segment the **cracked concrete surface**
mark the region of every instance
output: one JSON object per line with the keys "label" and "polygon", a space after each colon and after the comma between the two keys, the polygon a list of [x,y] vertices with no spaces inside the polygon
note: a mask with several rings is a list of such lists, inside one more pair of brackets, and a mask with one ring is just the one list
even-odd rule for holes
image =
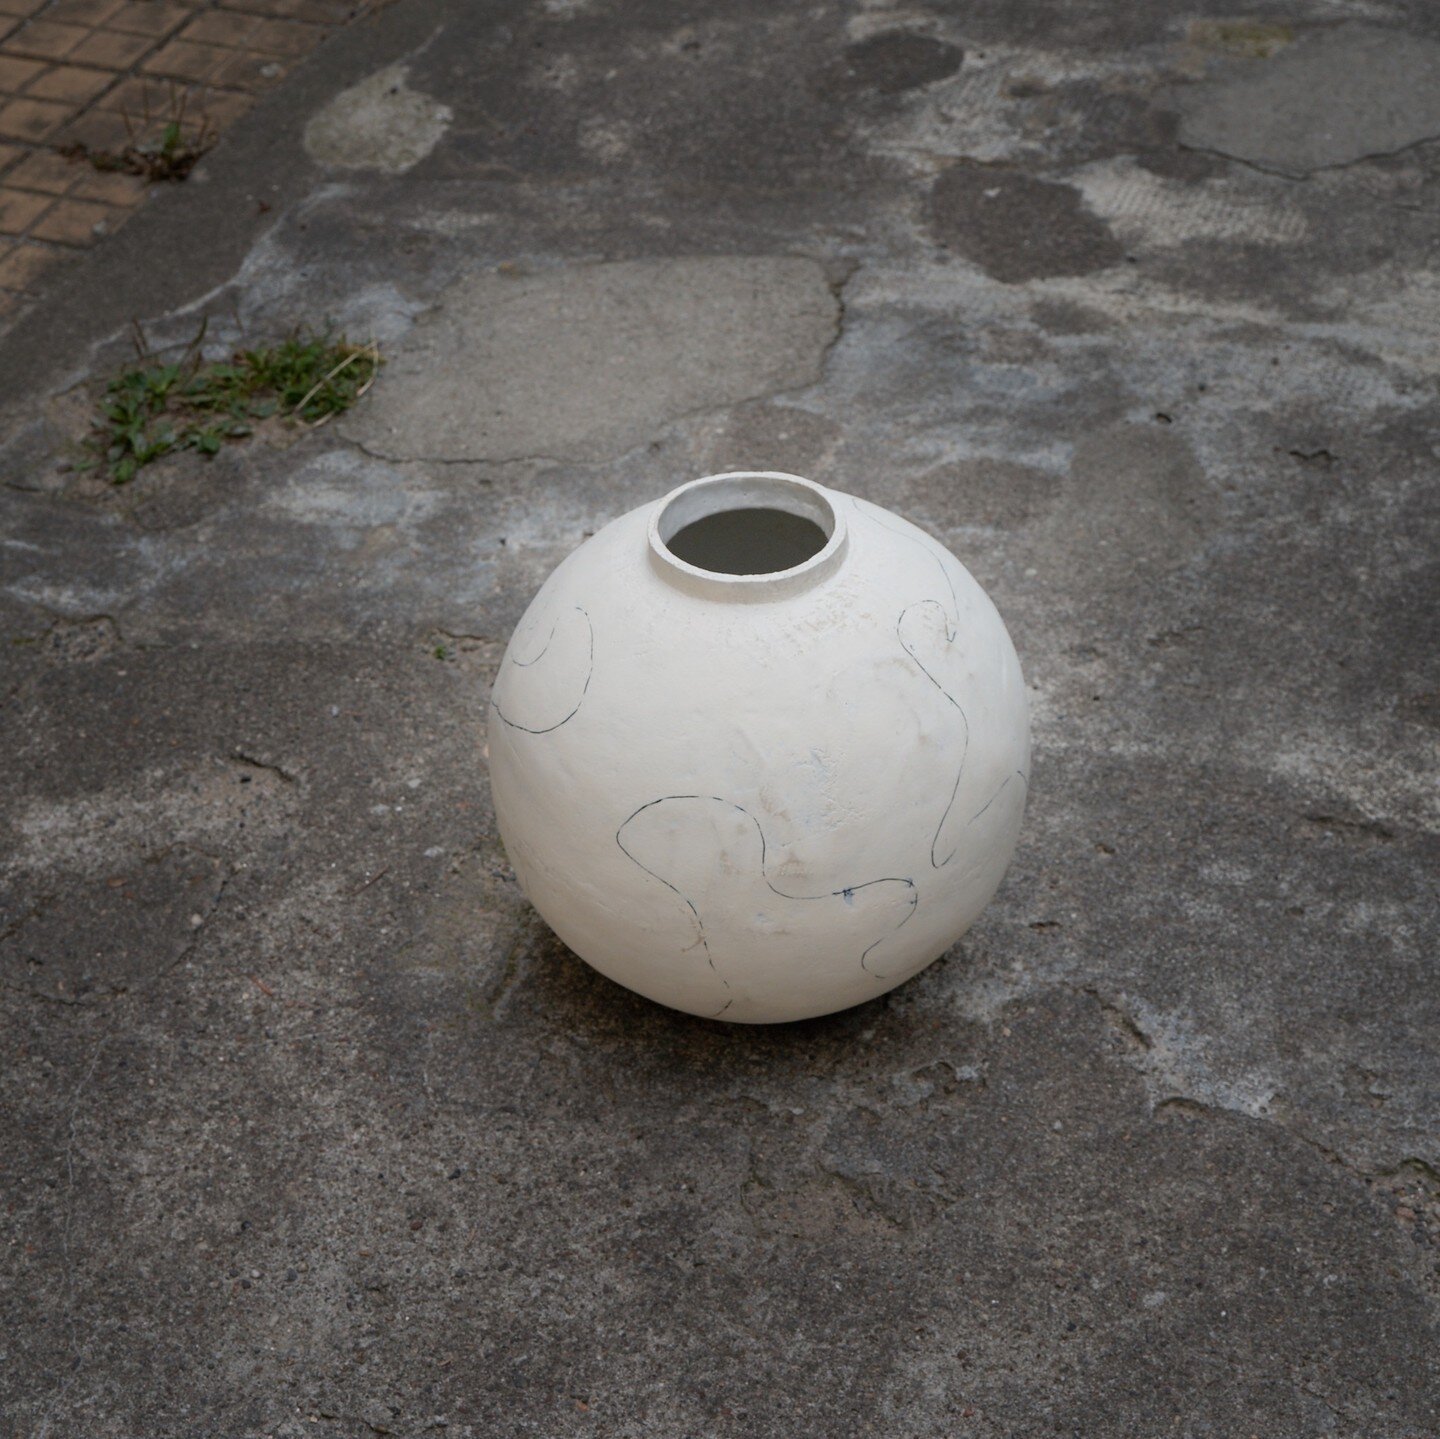
{"label": "cracked concrete surface", "polygon": [[570,266],[534,275],[504,271],[463,281],[440,294],[434,322],[421,321],[391,364],[383,391],[342,426],[367,451],[395,459],[602,461],[626,453],[677,418],[789,389],[807,388],[820,378],[821,357],[838,334],[838,307],[819,264],[803,258],[706,256]]}
{"label": "cracked concrete surface", "polygon": [[1391,154],[1440,137],[1440,44],[1421,37],[1358,25],[1344,25],[1307,36],[1278,55],[1237,62],[1232,73],[1178,92],[1180,142],[1297,177],[1367,157]]}
{"label": "cracked concrete surface", "polygon": [[[1178,5],[770,6],[409,1],[338,37],[208,157],[203,178],[141,214],[2,342],[0,680],[7,782],[0,814],[0,1427],[25,1436],[504,1435],[1324,1436],[1417,1439],[1439,1434],[1440,1096],[1436,963],[1440,692],[1434,240],[1440,149],[1414,77],[1440,39],[1433,6],[1285,0],[1252,23]],[[588,531],[684,478],[737,466],[794,470],[885,504],[942,536],[993,594],[1021,650],[1036,716],[1032,799],[1014,870],[975,930],[935,967],[872,1006],[803,1026],[741,1031],[671,1015],[615,989],[564,952],[520,897],[493,828],[483,753],[484,704],[506,637],[542,578]],[[132,315],[156,345],[265,341],[307,317],[380,338],[391,364],[345,423],[156,465],[118,491],[69,466],[87,392],[125,352]],[[318,167],[301,138],[328,105],[393,65],[452,120],[403,172]]]}

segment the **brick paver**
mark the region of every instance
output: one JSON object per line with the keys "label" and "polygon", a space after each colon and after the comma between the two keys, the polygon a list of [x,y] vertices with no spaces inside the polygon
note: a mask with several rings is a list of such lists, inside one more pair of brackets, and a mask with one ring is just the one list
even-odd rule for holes
{"label": "brick paver", "polygon": [[124,151],[159,146],[167,126],[178,121],[184,140],[214,139],[331,31],[377,5],[375,0],[0,0],[0,323],[7,323],[20,304],[34,296],[59,264],[114,232],[159,183],[124,169]]}

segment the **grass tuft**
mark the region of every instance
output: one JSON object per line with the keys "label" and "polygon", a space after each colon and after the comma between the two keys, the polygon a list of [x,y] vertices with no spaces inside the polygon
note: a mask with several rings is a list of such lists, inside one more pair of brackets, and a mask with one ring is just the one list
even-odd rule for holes
{"label": "grass tuft", "polygon": [[87,467],[103,467],[112,483],[124,485],[145,465],[176,451],[193,450],[210,457],[226,443],[252,434],[255,422],[276,417],[315,426],[350,408],[368,390],[382,361],[375,343],[356,345],[342,337],[298,331],[272,347],[238,351],[226,362],[203,362],[198,351],[204,329],[181,362],[160,363],[144,353],[108,383],[88,446],[92,456]]}
{"label": "grass tuft", "polygon": [[1290,24],[1240,19],[1196,20],[1189,26],[1189,38],[1192,45],[1234,56],[1257,59],[1267,59],[1294,40],[1294,31]]}
{"label": "grass tuft", "polygon": [[[119,151],[91,147],[79,141],[57,146],[58,153],[72,161],[86,161],[98,170],[131,173],[151,183],[183,182],[216,141],[218,134],[205,113],[193,124],[187,121],[188,92],[171,82],[167,112],[164,116],[151,115],[148,87],[143,97],[143,109],[137,125],[128,112],[122,112],[129,142]],[[165,121],[156,132],[158,120]]]}

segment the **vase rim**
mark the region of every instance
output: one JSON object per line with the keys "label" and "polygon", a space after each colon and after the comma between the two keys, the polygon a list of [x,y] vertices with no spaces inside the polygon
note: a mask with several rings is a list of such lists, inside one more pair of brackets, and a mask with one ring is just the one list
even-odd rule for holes
{"label": "vase rim", "polygon": [[[648,527],[649,549],[661,573],[687,590],[740,599],[767,599],[797,592],[831,573],[841,561],[848,541],[844,516],[832,493],[813,481],[782,471],[729,471],[694,479],[679,486],[653,504]],[[669,548],[668,541],[691,523],[723,512],[748,509],[775,509],[813,522],[825,536],[825,544],[799,563],[785,569],[755,573],[734,573],[700,567],[681,558]]]}

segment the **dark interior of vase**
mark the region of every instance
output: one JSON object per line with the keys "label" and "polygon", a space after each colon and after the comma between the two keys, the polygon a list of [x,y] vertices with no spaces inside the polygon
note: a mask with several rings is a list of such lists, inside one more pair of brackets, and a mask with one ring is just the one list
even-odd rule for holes
{"label": "dark interior of vase", "polygon": [[666,544],[671,553],[688,564],[715,573],[737,575],[767,574],[790,569],[805,562],[825,547],[828,538],[820,526],[810,519],[773,508],[750,507],[725,510],[702,517],[682,527]]}

